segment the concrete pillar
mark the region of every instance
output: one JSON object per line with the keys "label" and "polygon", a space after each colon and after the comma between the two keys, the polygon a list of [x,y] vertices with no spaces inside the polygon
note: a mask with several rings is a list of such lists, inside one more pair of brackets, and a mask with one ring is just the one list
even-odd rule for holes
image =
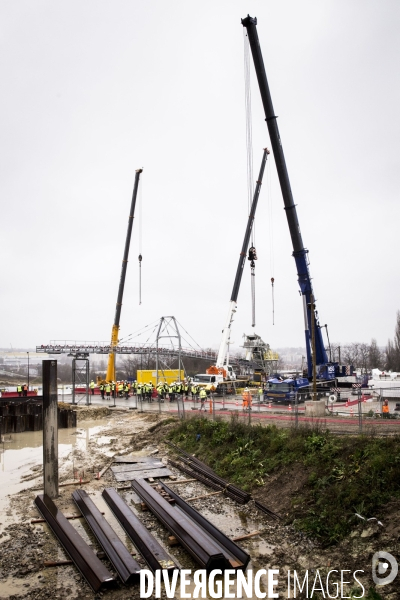
{"label": "concrete pillar", "polygon": [[305,401],[305,416],[317,417],[321,417],[325,416],[326,412],[325,407],[325,398],[319,400],[309,400]]}
{"label": "concrete pillar", "polygon": [[57,361],[53,360],[42,360],[43,387],[43,463],[44,493],[53,499],[58,497],[58,407],[57,384]]}

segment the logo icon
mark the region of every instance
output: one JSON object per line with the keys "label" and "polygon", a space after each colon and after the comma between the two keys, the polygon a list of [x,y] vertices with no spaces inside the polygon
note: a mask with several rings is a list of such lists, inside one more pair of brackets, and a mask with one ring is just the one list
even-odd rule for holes
{"label": "logo icon", "polygon": [[[380,585],[386,585],[394,581],[398,573],[398,564],[394,556],[387,552],[379,551],[374,554],[372,558],[372,577],[375,584]],[[389,573],[388,572],[389,566],[391,569]],[[380,576],[385,575],[384,578]]]}

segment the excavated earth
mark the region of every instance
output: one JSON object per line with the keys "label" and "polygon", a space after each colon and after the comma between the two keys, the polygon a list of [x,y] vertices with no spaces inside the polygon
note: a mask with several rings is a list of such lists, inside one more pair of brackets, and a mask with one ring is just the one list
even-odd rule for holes
{"label": "excavated earth", "polygon": [[[255,508],[252,501],[244,507],[225,497],[215,496],[193,501],[192,505],[229,536],[233,537],[259,531],[259,535],[239,543],[251,556],[250,569],[280,568],[279,598],[287,598],[287,571],[296,569],[301,576],[307,568],[311,576],[318,568],[322,574],[332,569],[365,570],[360,580],[367,590],[371,583],[371,558],[375,551],[386,550],[399,556],[400,528],[400,503],[392,503],[381,518],[383,526],[362,521],[349,538],[334,547],[324,548],[315,540],[308,538],[286,523],[290,514],[292,502],[302,485],[301,474],[281,471],[263,488],[257,488],[256,497],[284,518],[281,522],[273,521]],[[69,559],[46,524],[34,524],[30,522],[40,516],[33,502],[36,495],[41,493],[42,477],[41,460],[33,460],[20,478],[19,489],[5,498],[0,519],[0,599],[54,599],[58,598],[79,599],[83,598],[130,599],[140,598],[139,584],[125,586],[121,583],[95,594],[73,565],[45,567],[44,561],[59,561]],[[83,486],[130,549],[135,550],[101,498],[103,487],[118,486],[109,468],[99,481],[95,476],[117,456],[142,451],[143,455],[153,453],[166,463],[170,450],[163,440],[168,432],[175,424],[175,418],[99,407],[83,407],[78,410],[78,428],[68,434],[76,437],[76,442],[69,445],[59,460],[60,483],[77,482],[71,486],[60,486],[60,494],[55,504],[67,515],[78,514],[70,493],[79,486],[79,478],[87,482]],[[138,497],[133,491],[126,489],[119,492],[180,566],[193,570],[197,568],[185,550],[179,546],[168,547],[167,540],[170,533],[147,511],[142,513]],[[175,487],[182,498],[188,498],[213,492],[197,481]],[[71,522],[96,552],[100,549],[82,520],[77,518]],[[393,584],[377,590],[387,600],[399,600],[398,588]],[[188,478],[183,473],[171,468],[178,480]],[[114,573],[112,565],[105,559],[106,566]],[[145,567],[139,556],[136,560]]]}

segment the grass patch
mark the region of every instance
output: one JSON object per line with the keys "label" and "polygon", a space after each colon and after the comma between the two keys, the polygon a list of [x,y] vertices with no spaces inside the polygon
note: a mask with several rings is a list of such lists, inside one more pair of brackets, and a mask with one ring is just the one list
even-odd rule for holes
{"label": "grass patch", "polygon": [[[393,497],[400,496],[400,436],[379,438],[372,435],[341,437],[315,427],[292,429],[280,429],[275,426],[246,425],[234,416],[230,421],[213,421],[202,418],[195,418],[182,422],[167,435],[170,439],[208,464],[221,476],[249,491],[266,483],[270,475],[283,469],[297,467],[308,472],[308,478],[297,496],[292,497],[289,519],[300,530],[318,537],[327,545],[337,542],[349,533],[353,526],[361,522],[353,514],[358,513],[366,517],[376,516],[380,507]],[[198,433],[201,438],[196,442]]]}

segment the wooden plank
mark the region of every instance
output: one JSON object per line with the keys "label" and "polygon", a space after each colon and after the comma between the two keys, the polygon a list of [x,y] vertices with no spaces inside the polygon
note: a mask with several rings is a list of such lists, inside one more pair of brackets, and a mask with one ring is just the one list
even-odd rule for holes
{"label": "wooden plank", "polygon": [[115,466],[111,466],[112,473],[121,473],[131,471],[137,471],[144,470],[157,469],[165,467],[164,463],[159,461],[152,463],[130,464],[124,464]]}
{"label": "wooden plank", "polygon": [[160,460],[155,457],[151,456],[137,457],[133,457],[128,455],[126,456],[115,456],[113,460],[114,460],[115,463],[147,463],[156,461]]}
{"label": "wooden plank", "polygon": [[232,537],[232,541],[238,541],[247,539],[251,538],[260,534],[260,531],[255,531],[248,534],[243,535],[233,538]]}
{"label": "wooden plank", "polygon": [[169,469],[165,468],[160,469],[155,469],[117,473],[114,474],[115,479],[119,482],[126,481],[131,481],[137,478],[142,479],[146,479],[150,477],[168,477],[173,473]]}
{"label": "wooden plank", "polygon": [[176,485],[185,484],[191,482],[198,481],[197,479],[193,478],[189,479],[181,480],[172,481],[168,482],[168,485]]}

